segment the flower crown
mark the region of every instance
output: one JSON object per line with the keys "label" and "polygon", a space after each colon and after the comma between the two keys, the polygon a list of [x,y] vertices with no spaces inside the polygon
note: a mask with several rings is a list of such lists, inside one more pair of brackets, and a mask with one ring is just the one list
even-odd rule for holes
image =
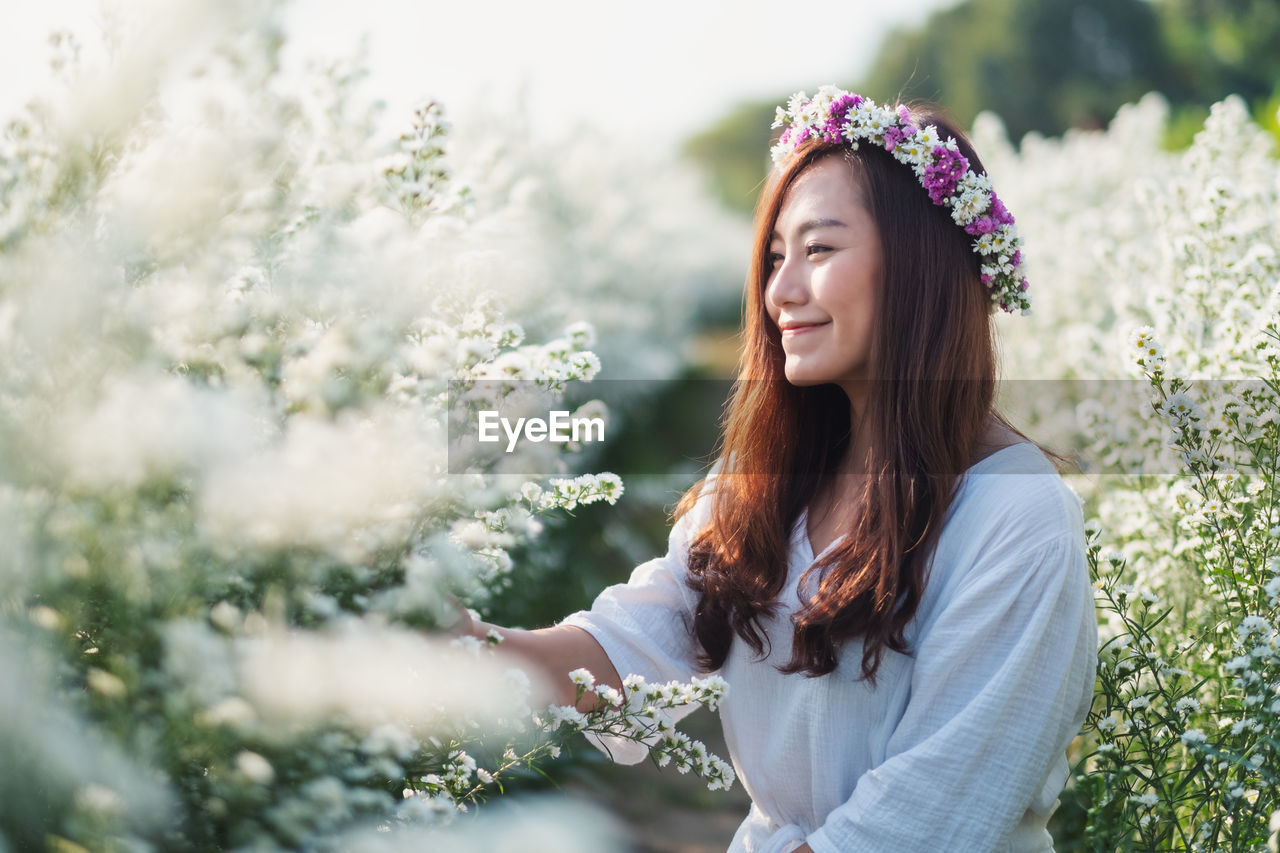
{"label": "flower crown", "polygon": [[807,139],[818,138],[835,143],[846,142],[856,151],[863,140],[882,147],[898,161],[910,166],[935,205],[948,207],[955,222],[974,238],[973,251],[980,257],[980,278],[987,288],[994,306],[1011,313],[1018,308],[1023,315],[1031,313],[1027,279],[1021,274],[1021,242],[1012,216],[993,190],[989,178],[972,170],[953,137],[941,138],[936,126],[915,127],[907,106],[883,107],[866,97],[831,86],[823,86],[812,99],[802,91],[790,97],[786,111],[779,106],[773,128],[789,125],[771,151],[775,164],[783,160]]}

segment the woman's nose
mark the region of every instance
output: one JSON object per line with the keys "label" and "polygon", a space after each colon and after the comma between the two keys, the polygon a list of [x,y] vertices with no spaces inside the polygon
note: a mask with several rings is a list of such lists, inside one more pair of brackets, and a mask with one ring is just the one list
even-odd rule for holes
{"label": "woman's nose", "polygon": [[766,292],[767,300],[775,307],[798,304],[807,301],[807,287],[800,264],[788,258],[776,264]]}

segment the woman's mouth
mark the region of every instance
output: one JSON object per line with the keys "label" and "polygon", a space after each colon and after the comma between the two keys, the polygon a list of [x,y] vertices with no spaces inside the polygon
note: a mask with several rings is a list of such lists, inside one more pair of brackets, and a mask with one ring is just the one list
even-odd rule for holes
{"label": "woman's mouth", "polygon": [[781,328],[782,337],[792,337],[806,333],[823,327],[829,323],[796,324],[784,324]]}

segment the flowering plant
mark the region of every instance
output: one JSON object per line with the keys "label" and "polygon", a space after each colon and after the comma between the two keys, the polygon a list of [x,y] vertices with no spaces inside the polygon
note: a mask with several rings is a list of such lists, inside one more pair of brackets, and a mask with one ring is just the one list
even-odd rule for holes
{"label": "flowering plant", "polygon": [[[305,94],[283,79],[278,4],[187,1],[154,7],[103,67],[68,68],[65,90],[24,110],[0,130],[0,541],[0,849],[206,850],[494,849],[487,843],[437,837],[437,827],[504,786],[514,768],[538,764],[577,730],[541,731],[532,720],[544,687],[473,643],[455,643],[440,630],[455,595],[481,608],[515,576],[515,549],[540,537],[543,516],[622,496],[622,480],[607,472],[533,482],[478,465],[453,473],[447,463],[448,384],[459,381],[502,398],[501,377],[515,377],[557,394],[601,368],[592,342],[611,323],[580,320],[596,304],[625,316],[652,295],[642,287],[602,296],[596,280],[555,262],[562,210],[539,211],[539,193],[501,193],[460,180],[444,150],[453,133],[438,104],[420,105],[399,140],[380,140],[351,85],[358,72],[312,70]],[[506,286],[518,275],[525,299],[554,293],[556,311],[515,310]],[[567,471],[561,452],[526,444],[519,453],[544,454],[525,470]],[[554,194],[572,195],[563,176],[547,168],[535,174]],[[564,827],[528,849],[563,849],[570,840]],[[653,247],[638,229],[629,250],[650,259]],[[605,193],[565,206],[580,216]],[[625,269],[622,259],[600,252],[599,262]],[[600,725],[625,712],[602,709]]]}
{"label": "flowering plant", "polygon": [[[1077,807],[1082,824],[1054,831],[1058,839],[1073,831],[1084,850],[1257,850],[1275,846],[1280,822],[1280,654],[1280,504],[1280,466],[1280,173],[1272,139],[1251,121],[1244,103],[1233,97],[1213,106],[1203,129],[1185,153],[1167,152],[1159,146],[1169,109],[1157,95],[1121,110],[1106,132],[1072,133],[1060,140],[1026,139],[1017,153],[989,116],[977,124],[989,165],[1021,210],[1043,286],[1040,319],[1009,333],[1006,361],[1017,370],[1069,377],[1122,376],[1102,388],[1136,393],[1137,401],[1116,407],[1088,398],[1076,407],[1088,471],[1072,480],[1088,498],[1088,552],[1101,620],[1096,701],[1076,750],[1074,788],[1062,801]],[[1042,394],[1044,409],[1061,410],[1063,401]]]}
{"label": "flowering plant", "polygon": [[846,143],[855,151],[863,141],[883,147],[899,162],[911,168],[935,205],[949,207],[953,220],[975,239],[971,247],[980,259],[980,276],[989,293],[993,309],[1031,314],[1028,284],[1022,273],[1021,241],[1013,217],[994,191],[987,175],[974,172],[953,138],[942,139],[936,126],[917,127],[907,106],[884,107],[861,95],[824,85],[812,99],[802,91],[790,97],[786,110],[778,106],[773,128],[788,125],[771,151],[775,163],[781,161],[808,139],[815,138],[834,143]]}

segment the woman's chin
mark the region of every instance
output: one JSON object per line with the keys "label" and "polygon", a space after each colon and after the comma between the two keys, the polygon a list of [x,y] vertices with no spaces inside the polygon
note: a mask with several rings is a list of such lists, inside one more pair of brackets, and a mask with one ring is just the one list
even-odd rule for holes
{"label": "woman's chin", "polygon": [[798,370],[786,370],[784,373],[785,377],[790,384],[800,387],[805,387],[823,384],[831,381],[830,378],[812,371],[796,369]]}

